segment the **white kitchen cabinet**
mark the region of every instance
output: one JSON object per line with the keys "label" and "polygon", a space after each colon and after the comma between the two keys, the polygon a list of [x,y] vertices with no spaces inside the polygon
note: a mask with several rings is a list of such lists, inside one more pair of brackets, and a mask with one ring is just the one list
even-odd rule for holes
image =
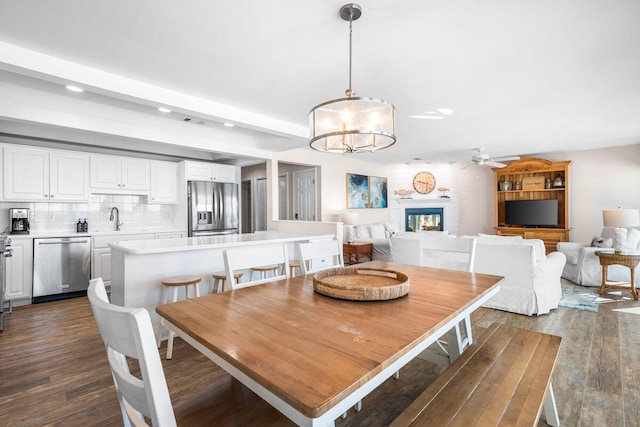
{"label": "white kitchen cabinet", "polygon": [[185,161],[186,176],[188,181],[205,181],[226,182],[233,183],[237,182],[236,173],[239,167],[212,163]]}
{"label": "white kitchen cabinet", "polygon": [[89,156],[80,153],[56,151],[50,153],[49,157],[50,171],[50,177],[49,188],[51,201],[85,201],[89,200]]}
{"label": "white kitchen cabinet", "polygon": [[91,191],[96,193],[119,194],[148,194],[150,181],[150,164],[148,161],[111,156],[93,155],[90,158],[90,183]]}
{"label": "white kitchen cabinet", "polygon": [[49,153],[47,150],[24,147],[4,147],[4,192],[3,196],[5,200],[19,200],[32,201],[49,200]]}
{"label": "white kitchen cabinet", "polygon": [[160,204],[178,204],[178,164],[171,162],[151,162],[151,171],[150,190],[149,203]]}
{"label": "white kitchen cabinet", "polygon": [[88,155],[80,153],[55,150],[54,151],[28,147],[4,147],[4,166],[4,200],[37,201],[47,200],[54,201],[85,201],[89,200],[88,181]]}
{"label": "white kitchen cabinet", "polygon": [[7,277],[5,300],[12,300],[12,305],[23,305],[31,303],[33,274],[33,239],[30,238],[12,239],[12,256],[6,259],[6,279]]}

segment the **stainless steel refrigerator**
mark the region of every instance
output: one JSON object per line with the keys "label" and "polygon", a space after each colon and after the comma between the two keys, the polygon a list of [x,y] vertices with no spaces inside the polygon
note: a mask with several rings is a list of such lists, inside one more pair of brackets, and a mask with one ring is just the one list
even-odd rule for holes
{"label": "stainless steel refrigerator", "polygon": [[232,183],[219,183],[204,181],[189,181],[187,190],[188,202],[188,233],[189,237],[225,234],[235,234],[239,232],[239,207],[238,184]]}

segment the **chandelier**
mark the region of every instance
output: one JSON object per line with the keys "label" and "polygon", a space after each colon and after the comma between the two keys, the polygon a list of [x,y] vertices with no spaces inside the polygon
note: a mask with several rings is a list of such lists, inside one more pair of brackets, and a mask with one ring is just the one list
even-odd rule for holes
{"label": "chandelier", "polygon": [[310,127],[311,131],[310,147],[318,151],[340,153],[372,152],[389,147],[396,142],[395,129],[395,107],[390,103],[381,99],[366,97],[357,97],[351,85],[352,45],[352,22],[361,17],[362,10],[359,4],[351,3],[341,7],[339,13],[342,19],[349,22],[349,87],[345,92],[346,98],[334,99],[320,104],[312,108],[309,114]]}

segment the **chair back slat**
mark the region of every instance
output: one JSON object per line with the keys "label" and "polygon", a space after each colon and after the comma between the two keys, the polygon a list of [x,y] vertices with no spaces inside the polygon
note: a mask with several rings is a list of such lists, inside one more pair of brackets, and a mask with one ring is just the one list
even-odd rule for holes
{"label": "chair back slat", "polygon": [[329,268],[336,267],[343,267],[344,264],[341,245],[336,239],[325,239],[323,240],[317,240],[306,243],[300,244],[301,266],[302,272],[306,275]]}
{"label": "chair back slat", "polygon": [[[230,289],[233,290],[278,280],[290,278],[289,263],[286,244],[278,244],[276,245],[240,247],[224,250],[223,255],[225,267],[226,279]],[[279,274],[269,278],[254,280],[249,280],[238,283],[234,277],[235,272],[249,269],[253,267],[263,267],[272,265],[278,265],[282,267],[276,270]]]}

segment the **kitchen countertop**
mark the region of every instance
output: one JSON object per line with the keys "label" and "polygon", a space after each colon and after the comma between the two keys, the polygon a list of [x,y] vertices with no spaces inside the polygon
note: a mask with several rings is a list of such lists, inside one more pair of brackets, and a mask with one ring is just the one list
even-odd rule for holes
{"label": "kitchen countertop", "polygon": [[97,230],[84,233],[81,233],[69,231],[57,231],[35,232],[31,232],[28,234],[16,234],[4,233],[6,236],[16,240],[21,239],[68,237],[86,237],[109,236],[126,235],[128,236],[138,234],[178,233],[179,232],[187,234],[185,229],[155,229],[151,228],[149,229],[136,229],[116,231],[114,230],[107,230],[103,231]]}
{"label": "kitchen countertop", "polygon": [[135,240],[112,243],[108,244],[111,248],[122,252],[126,254],[138,255],[190,251],[223,248],[256,244],[289,242],[298,241],[305,241],[315,238],[333,238],[334,234],[323,234],[301,233],[278,231],[265,231],[267,232],[196,237],[168,239],[146,240]]}

